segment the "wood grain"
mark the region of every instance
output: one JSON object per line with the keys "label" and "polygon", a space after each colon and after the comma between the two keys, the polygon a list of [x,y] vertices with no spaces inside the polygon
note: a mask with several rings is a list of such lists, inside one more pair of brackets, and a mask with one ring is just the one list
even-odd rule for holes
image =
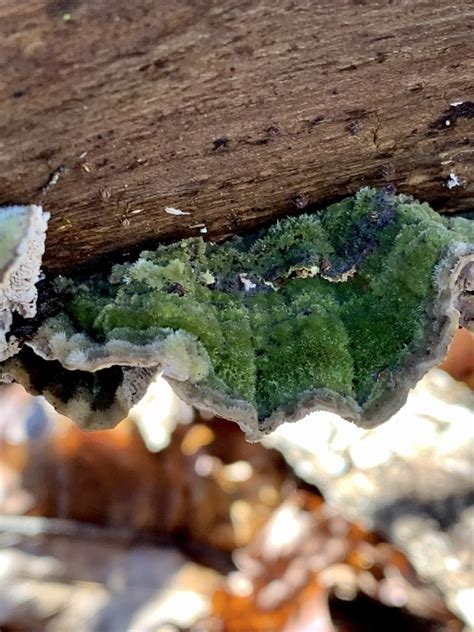
{"label": "wood grain", "polygon": [[[339,198],[367,184],[395,183],[397,190],[414,194],[446,212],[471,209],[474,197],[473,127],[474,105],[474,3],[470,0],[255,0],[0,0],[0,203],[39,202],[52,213],[45,258],[46,269],[60,271],[148,244],[199,234],[203,224],[211,240],[250,229],[273,218]],[[164,212],[169,205],[191,213],[177,217]],[[462,186],[447,187],[453,172]]]}

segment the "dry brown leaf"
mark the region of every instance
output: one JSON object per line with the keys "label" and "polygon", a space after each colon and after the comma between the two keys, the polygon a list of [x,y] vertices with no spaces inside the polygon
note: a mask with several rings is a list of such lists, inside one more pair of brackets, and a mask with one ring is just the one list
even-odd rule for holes
{"label": "dry brown leaf", "polygon": [[[398,551],[376,536],[347,521],[316,496],[308,492],[298,491],[275,511],[267,524],[250,544],[233,555],[239,571],[229,576],[224,585],[214,593],[212,617],[201,623],[203,629],[219,632],[330,632],[334,630],[390,629],[417,630],[462,630],[462,625],[445,606],[442,598],[436,589],[421,582],[405,557]],[[361,624],[370,622],[371,628],[357,627],[357,616]],[[356,613],[361,600],[365,605],[362,613]],[[350,615],[344,615],[349,602],[353,607]],[[397,628],[390,627],[390,620],[396,621]]]}
{"label": "dry brown leaf", "polygon": [[3,503],[3,511],[16,511],[19,505],[12,500],[26,494],[29,500],[27,515],[54,517],[154,534],[180,534],[181,538],[203,543],[227,551],[247,543],[265,522],[287,492],[289,483],[293,478],[282,458],[276,451],[270,451],[258,444],[248,444],[235,424],[214,418],[211,422],[201,420],[189,425],[178,425],[167,447],[158,453],[149,452],[134,424],[123,423],[113,431],[85,433],[72,424],[59,422],[59,430],[16,445],[4,440],[0,447],[0,465],[9,469],[9,477],[16,476],[18,480]]}

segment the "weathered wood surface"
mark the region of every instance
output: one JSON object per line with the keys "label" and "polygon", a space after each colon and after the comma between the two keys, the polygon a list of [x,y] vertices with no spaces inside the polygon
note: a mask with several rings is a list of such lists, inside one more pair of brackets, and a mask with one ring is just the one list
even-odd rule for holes
{"label": "weathered wood surface", "polygon": [[[310,203],[320,204],[357,190],[361,185],[393,182],[400,191],[412,193],[447,211],[472,209],[474,194],[474,154],[472,140],[474,105],[474,5],[472,0],[255,0],[0,0],[0,203],[39,202],[52,213],[45,260],[47,269],[58,271],[143,244],[198,234],[203,223],[210,239],[245,230]],[[169,205],[191,213],[174,217],[163,211]],[[449,189],[451,172],[462,184]]]}

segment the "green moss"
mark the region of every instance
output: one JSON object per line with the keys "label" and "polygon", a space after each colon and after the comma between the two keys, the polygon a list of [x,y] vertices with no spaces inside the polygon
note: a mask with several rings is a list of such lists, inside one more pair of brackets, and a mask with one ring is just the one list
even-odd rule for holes
{"label": "green moss", "polygon": [[257,366],[257,403],[261,417],[268,417],[276,408],[294,405],[296,392],[300,393],[319,388],[329,388],[344,395],[352,395],[352,360],[349,352],[347,334],[338,314],[339,308],[329,284],[318,278],[298,279],[288,283],[279,291],[266,295],[256,295],[250,304],[250,311]]}
{"label": "green moss", "polygon": [[254,242],[250,249],[252,271],[267,279],[287,278],[293,271],[309,269],[320,266],[321,258],[328,257],[333,251],[328,236],[322,228],[320,220],[315,216],[304,215],[299,217],[289,218],[278,222],[267,230],[264,235]]}
{"label": "green moss", "polygon": [[214,356],[214,365],[215,373],[230,389],[237,397],[245,399],[255,405],[256,372],[255,353],[252,336],[251,323],[248,310],[234,297],[228,295],[224,297],[216,297],[216,313],[223,336],[223,343]]}
{"label": "green moss", "polygon": [[374,200],[376,193],[376,189],[361,189],[354,197],[347,198],[339,202],[328,207],[322,216],[321,221],[324,232],[327,235],[336,251],[340,251],[344,248],[351,236],[351,232],[355,226],[359,224],[361,220],[367,217],[368,210],[373,208]]}
{"label": "green moss", "polygon": [[[95,358],[100,352],[100,346],[119,341],[139,347],[152,344],[154,340],[166,341],[172,332],[184,332],[185,338],[174,338],[166,350],[168,360],[174,353],[182,364],[193,363],[192,354],[199,354],[199,362],[209,362],[208,371],[191,371],[194,392],[217,393],[233,406],[244,400],[252,409],[261,424],[278,411],[295,409],[303,396],[328,391],[362,411],[384,404],[408,358],[423,353],[427,332],[434,321],[439,291],[435,273],[452,243],[465,242],[465,250],[474,248],[474,223],[467,220],[444,219],[428,207],[406,196],[393,196],[384,191],[366,189],[318,214],[287,218],[257,234],[219,244],[206,243],[203,239],[191,239],[143,253],[136,262],[114,266],[110,273],[95,276],[81,285],[66,303],[63,316],[71,321],[72,331],[87,335],[80,339],[81,352],[87,353],[84,340],[89,340]],[[50,343],[52,357],[60,359],[62,346]]]}
{"label": "green moss", "polygon": [[[72,311],[80,306],[85,315],[78,320],[95,335],[106,336],[117,329],[144,330],[157,325],[190,333],[202,343],[210,357],[215,375],[235,396],[243,397],[256,406],[262,419],[274,410],[293,403],[299,393],[319,388],[328,388],[344,396],[353,396],[362,404],[370,399],[381,374],[394,369],[408,351],[416,346],[433,292],[433,272],[444,247],[451,241],[453,228],[460,230],[456,222],[446,223],[427,206],[405,197],[395,198],[383,192],[365,189],[356,196],[334,205],[321,215],[305,215],[280,221],[255,239],[235,239],[217,247],[196,239],[149,253],[130,266],[120,267],[124,284],[113,301],[105,305],[100,300],[90,309],[84,309],[84,299],[76,299]],[[342,284],[322,278],[294,278],[295,271],[310,270],[316,275],[325,266],[356,266],[356,272]],[[252,288],[246,292],[239,278],[253,274]],[[278,280],[278,290],[268,284],[269,279]]]}
{"label": "green moss", "polygon": [[433,295],[434,269],[446,244],[446,232],[442,225],[435,223],[427,227],[414,222],[397,227],[398,231],[389,248],[384,248],[361,265],[360,276],[367,282],[364,293],[353,291],[350,300],[344,303],[342,314],[351,342],[351,353],[354,361],[355,389],[358,401],[364,402],[371,397],[371,391],[381,372],[393,370],[408,351],[414,351],[421,336]]}

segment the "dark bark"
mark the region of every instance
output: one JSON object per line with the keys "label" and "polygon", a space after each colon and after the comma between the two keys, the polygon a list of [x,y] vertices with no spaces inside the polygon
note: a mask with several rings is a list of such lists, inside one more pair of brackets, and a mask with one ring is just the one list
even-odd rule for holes
{"label": "dark bark", "polygon": [[[203,224],[210,239],[248,230],[269,219],[344,196],[367,184],[395,184],[399,191],[412,193],[443,211],[469,210],[474,198],[473,150],[469,140],[473,127],[472,1],[420,0],[287,0],[283,1],[201,0],[0,0],[0,203],[39,202],[52,213],[44,266],[53,271],[67,270],[105,255],[130,251],[145,244],[199,234]],[[191,213],[177,217],[164,212],[168,205]],[[461,185],[448,188],[451,172]]]}

